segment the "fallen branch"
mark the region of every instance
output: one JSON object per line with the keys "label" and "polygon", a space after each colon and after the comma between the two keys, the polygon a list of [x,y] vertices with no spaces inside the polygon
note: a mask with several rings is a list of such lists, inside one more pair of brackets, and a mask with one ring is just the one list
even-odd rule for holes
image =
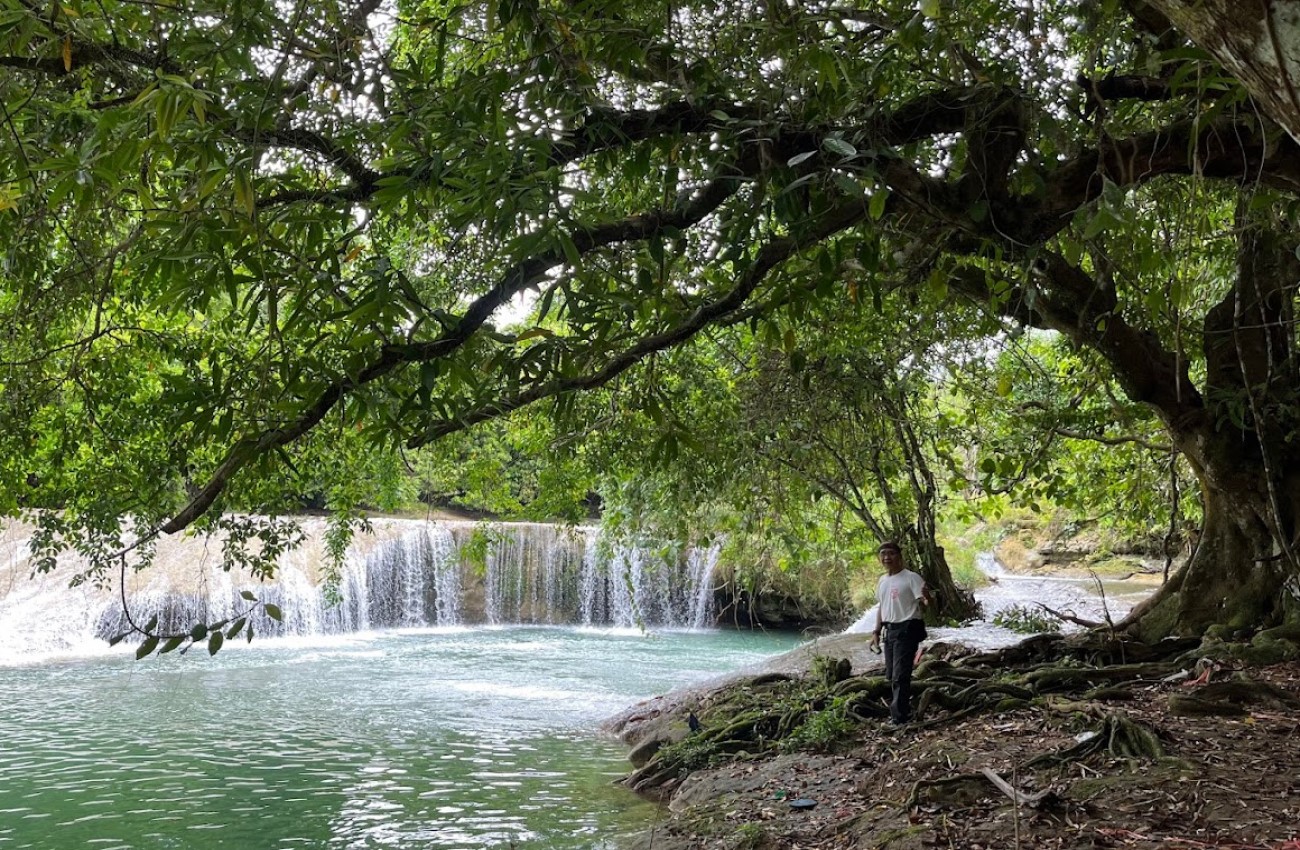
{"label": "fallen branch", "polygon": [[1052,789],[1048,788],[1031,794],[1026,794],[1015,789],[995,772],[988,768],[981,768],[980,771],[995,787],[1012,800],[1015,805],[1036,805],[1045,797],[1050,794]]}
{"label": "fallen branch", "polygon": [[1072,623],[1087,628],[1095,628],[1104,625],[1099,621],[1093,621],[1084,619],[1068,613],[1057,611],[1042,603],[1036,603],[1046,613],[1062,621]]}

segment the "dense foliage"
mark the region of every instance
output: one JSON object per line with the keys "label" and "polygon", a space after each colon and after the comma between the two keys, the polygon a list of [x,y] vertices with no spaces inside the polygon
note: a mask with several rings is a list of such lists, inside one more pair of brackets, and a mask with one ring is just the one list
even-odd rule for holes
{"label": "dense foliage", "polygon": [[[1149,461],[1133,473],[1113,448],[1148,444],[1196,477],[1206,517],[1199,552],[1144,614],[1147,632],[1200,631],[1218,622],[1272,622],[1296,613],[1300,503],[1293,313],[1300,151],[1227,72],[1147,3],[835,3],[490,0],[486,2],[136,2],[0,3],[0,512],[40,509],[47,553],[75,544],[93,556],[97,576],[153,535],[241,522],[222,512],[278,513],[317,493],[345,517],[364,501],[397,502],[409,468],[426,493],[451,490],[446,463],[499,451],[500,432],[417,457],[449,436],[533,405],[544,414],[529,450],[558,455],[536,488],[569,505],[596,467],[621,486],[638,487],[630,458],[699,463],[695,489],[738,491],[741,464],[761,457],[754,499],[829,494],[875,533],[909,534],[914,547],[932,546],[940,486],[1033,487],[1027,499],[1088,504],[1100,466],[1155,481]],[[984,373],[971,348],[1013,340],[1026,328],[1052,329],[1068,344],[1030,372],[1072,361],[1052,387],[1000,365],[990,403],[1018,424],[997,434],[995,416],[968,416],[981,399],[935,386],[934,376]],[[1107,445],[1105,464],[1060,464],[1062,439]],[[277,543],[280,525],[250,517],[245,531]],[[520,481],[493,497],[508,508],[529,485]],[[986,443],[960,442],[971,425],[992,427]],[[718,432],[729,405],[746,427]],[[670,408],[684,400],[710,431]],[[523,324],[505,317],[511,306],[532,311]]]}

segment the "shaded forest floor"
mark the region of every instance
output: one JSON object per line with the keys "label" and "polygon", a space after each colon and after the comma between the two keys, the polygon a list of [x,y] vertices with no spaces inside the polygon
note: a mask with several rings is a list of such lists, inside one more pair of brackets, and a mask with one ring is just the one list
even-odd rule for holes
{"label": "shaded forest floor", "polygon": [[[849,736],[820,752],[782,748],[751,756],[742,751],[663,785],[672,802],[662,821],[638,840],[638,849],[843,850],[850,848],[1121,848],[1175,850],[1206,848],[1300,850],[1300,661],[1261,666],[1213,665],[1208,684],[1190,682],[1197,669],[1178,682],[1153,677],[1094,697],[1060,693],[962,717],[959,712],[930,711],[928,719],[900,730],[875,717],[863,719]],[[1203,715],[1198,695],[1217,685],[1217,708],[1238,716]],[[1153,733],[1156,753],[1124,737],[1132,728]],[[1244,678],[1256,689],[1253,696],[1233,693]],[[813,800],[811,810],[790,806],[793,800]]]}

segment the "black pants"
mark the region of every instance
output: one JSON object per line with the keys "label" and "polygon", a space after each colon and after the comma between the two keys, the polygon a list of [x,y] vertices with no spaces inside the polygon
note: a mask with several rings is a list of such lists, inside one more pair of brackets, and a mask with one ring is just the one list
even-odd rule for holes
{"label": "black pants", "polygon": [[911,718],[911,683],[916,653],[922,640],[927,636],[923,621],[916,619],[897,624],[887,623],[884,628],[884,643],[885,675],[891,684],[890,716],[895,724],[907,723]]}

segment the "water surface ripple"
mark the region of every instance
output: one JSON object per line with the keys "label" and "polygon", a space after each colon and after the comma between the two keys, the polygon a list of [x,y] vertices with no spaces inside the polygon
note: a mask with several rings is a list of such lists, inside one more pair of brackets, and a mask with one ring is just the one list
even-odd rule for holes
{"label": "water surface ripple", "polygon": [[97,850],[205,850],[209,848],[479,848],[492,847],[611,848],[613,837],[644,824],[654,811],[610,782],[627,767],[621,747],[594,736],[594,724],[636,699],[750,663],[793,646],[789,637],[689,632],[652,635],[553,628],[406,631],[305,642],[265,642],[225,650],[213,659],[197,653],[135,662],[128,653],[36,666],[0,667],[0,850],[86,848]]}

